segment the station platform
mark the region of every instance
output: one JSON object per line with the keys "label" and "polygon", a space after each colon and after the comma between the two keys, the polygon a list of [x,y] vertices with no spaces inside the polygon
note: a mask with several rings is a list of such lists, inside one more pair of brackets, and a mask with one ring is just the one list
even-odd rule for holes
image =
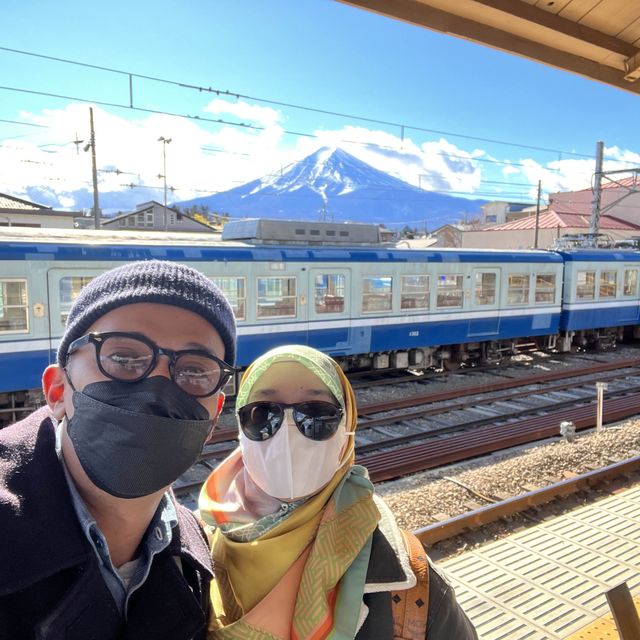
{"label": "station platform", "polygon": [[438,564],[453,584],[459,601],[476,627],[480,640],[614,640],[618,638],[605,594],[610,589],[626,581],[637,607],[640,600],[640,485],[635,484],[632,488],[571,512]]}

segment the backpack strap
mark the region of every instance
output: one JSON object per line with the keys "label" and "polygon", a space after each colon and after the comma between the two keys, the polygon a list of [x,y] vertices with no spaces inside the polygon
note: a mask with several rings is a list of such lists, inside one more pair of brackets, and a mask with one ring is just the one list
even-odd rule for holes
{"label": "backpack strap", "polygon": [[422,545],[415,535],[409,532],[402,530],[403,539],[409,555],[411,569],[416,576],[417,582],[415,586],[407,590],[391,591],[392,610],[394,627],[394,640],[425,640],[428,614],[429,592],[429,565],[427,555]]}

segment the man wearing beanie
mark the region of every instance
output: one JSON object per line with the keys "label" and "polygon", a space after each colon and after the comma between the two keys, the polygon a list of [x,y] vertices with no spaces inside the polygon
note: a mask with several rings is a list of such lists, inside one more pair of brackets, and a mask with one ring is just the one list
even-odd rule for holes
{"label": "man wearing beanie", "polygon": [[0,639],[85,640],[181,640],[205,638],[209,608],[209,585],[212,575],[210,556],[201,528],[192,513],[176,503],[169,486],[194,463],[214,427],[224,401],[221,389],[234,371],[236,333],[234,316],[226,299],[207,277],[192,268],[165,261],[144,261],[121,266],[98,276],[85,287],[72,307],[58,350],[57,363],[44,370],[43,387],[48,406],[0,432]]}

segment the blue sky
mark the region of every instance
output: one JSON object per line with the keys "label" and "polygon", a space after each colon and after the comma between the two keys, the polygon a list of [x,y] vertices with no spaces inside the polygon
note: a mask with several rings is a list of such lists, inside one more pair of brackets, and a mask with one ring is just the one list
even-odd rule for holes
{"label": "blue sky", "polygon": [[[540,178],[545,192],[588,187],[594,160],[570,153],[594,156],[596,140],[605,140],[609,168],[640,166],[640,142],[635,124],[639,98],[635,95],[504,53],[379,16],[329,0],[224,0],[86,3],[77,1],[7,0],[3,3],[3,27],[0,46],[188,84],[230,91],[255,98],[347,114],[353,117],[336,116],[245,98],[231,98],[151,80],[133,79],[133,104],[146,111],[112,107],[99,102],[129,105],[129,76],[29,56],[0,49],[0,86],[79,98],[88,102],[0,89],[0,119],[14,122],[0,122],[0,191],[68,208],[90,207],[90,160],[71,140],[88,138],[88,104],[95,100],[98,160],[103,207],[121,209],[150,197],[161,198],[162,147],[156,140],[161,135],[173,139],[167,147],[167,176],[175,201],[226,189],[275,171],[325,145],[337,145],[375,166],[422,188],[491,199],[528,200]],[[203,118],[254,125],[258,130],[207,121]],[[200,120],[177,118],[151,111],[196,115]],[[396,124],[369,122],[354,116]]]}

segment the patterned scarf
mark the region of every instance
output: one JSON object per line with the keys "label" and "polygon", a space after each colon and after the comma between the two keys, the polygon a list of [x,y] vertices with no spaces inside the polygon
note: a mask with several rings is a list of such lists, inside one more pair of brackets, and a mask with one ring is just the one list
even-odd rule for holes
{"label": "patterned scarf", "polygon": [[[371,547],[371,537],[380,517],[373,500],[373,489],[365,469],[354,465],[354,440],[350,435],[342,457],[341,466],[327,486],[316,495],[278,510],[280,503],[265,495],[250,480],[244,469],[239,449],[233,452],[209,477],[202,489],[199,504],[202,518],[214,527],[212,549],[216,579],[212,586],[213,617],[210,626],[209,638],[231,639],[312,640],[353,638],[356,632]],[[238,405],[249,397],[250,387],[273,362],[299,361],[316,374],[338,399],[345,410],[347,431],[355,431],[357,417],[353,392],[339,366],[322,353],[307,347],[278,348],[259,359],[245,372],[238,395]]]}

